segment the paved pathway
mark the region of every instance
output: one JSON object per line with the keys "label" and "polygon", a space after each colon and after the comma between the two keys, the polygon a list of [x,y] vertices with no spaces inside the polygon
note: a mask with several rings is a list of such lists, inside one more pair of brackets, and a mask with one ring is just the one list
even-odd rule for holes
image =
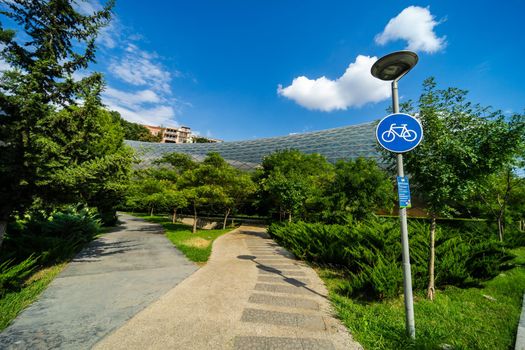
{"label": "paved pathway", "polygon": [[326,296],[327,292],[322,282],[311,268],[293,259],[291,255],[268,238],[262,229],[253,227],[243,227],[221,237],[215,241],[211,258],[207,265],[199,270],[134,317],[123,326],[97,344],[95,349],[233,349],[238,350],[257,349],[303,349],[320,350],[361,349],[360,345],[352,340],[346,329],[333,316]]}
{"label": "paved pathway", "polygon": [[94,241],[73,260],[50,285],[37,301],[20,314],[13,324],[0,334],[0,349],[89,349],[100,339],[123,324],[138,312],[172,288],[196,270],[197,266],[186,259],[162,233],[162,227],[122,214],[120,218],[124,223],[115,232],[109,233]]}

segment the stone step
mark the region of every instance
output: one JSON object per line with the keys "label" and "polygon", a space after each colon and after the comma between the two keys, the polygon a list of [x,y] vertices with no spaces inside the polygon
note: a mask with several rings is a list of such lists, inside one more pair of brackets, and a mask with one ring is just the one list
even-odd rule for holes
{"label": "stone step", "polygon": [[290,294],[312,294],[312,291],[306,288],[288,285],[267,284],[263,283],[257,283],[255,287],[255,291],[260,291],[277,293]]}
{"label": "stone step", "polygon": [[326,327],[322,317],[314,315],[307,315],[296,313],[292,313],[272,311],[248,308],[243,311],[241,321],[246,322],[258,323],[282,326],[299,328],[313,330],[317,331],[326,330]]}
{"label": "stone step", "polygon": [[333,343],[331,341],[323,339],[305,338],[268,337],[254,336],[237,336],[234,340],[234,350],[281,350],[296,349],[301,350],[305,349],[312,350],[335,350]]}
{"label": "stone step", "polygon": [[319,310],[319,304],[313,300],[309,299],[301,298],[278,296],[266,294],[254,293],[249,298],[248,302],[256,304],[267,305],[282,307],[296,308],[300,309]]}

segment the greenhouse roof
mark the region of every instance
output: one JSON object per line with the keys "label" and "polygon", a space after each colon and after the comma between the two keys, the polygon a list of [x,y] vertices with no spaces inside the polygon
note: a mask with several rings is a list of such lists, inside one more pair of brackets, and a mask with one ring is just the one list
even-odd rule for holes
{"label": "greenhouse roof", "polygon": [[376,159],[380,156],[375,138],[375,126],[377,122],[367,123],[307,133],[276,137],[250,140],[215,143],[190,143],[186,144],[166,143],[154,143],[135,141],[126,141],[137,153],[141,161],[142,166],[146,166],[166,153],[176,152],[190,155],[195,161],[200,161],[210,152],[218,152],[229,163],[237,168],[249,170],[254,169],[260,164],[265,156],[277,150],[296,149],[307,154],[318,153],[326,157],[329,161],[334,163],[340,159],[354,159],[359,157],[372,158]]}

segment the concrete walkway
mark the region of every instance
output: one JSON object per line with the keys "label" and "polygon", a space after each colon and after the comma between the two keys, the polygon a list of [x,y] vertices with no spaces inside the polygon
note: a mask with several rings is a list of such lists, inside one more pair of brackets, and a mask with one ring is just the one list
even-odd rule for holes
{"label": "concrete walkway", "polygon": [[127,215],[121,215],[120,220],[124,222],[118,229],[101,237],[93,242],[77,256],[59,275],[37,301],[20,314],[11,325],[0,334],[0,349],[89,349],[100,339],[123,324],[138,312],[197,270],[197,266],[186,259],[162,233],[161,227]]}
{"label": "concrete walkway", "polygon": [[523,297],[521,314],[520,317],[518,325],[516,338],[515,345],[515,350],[525,350],[525,294]]}
{"label": "concrete walkway", "polygon": [[340,349],[361,349],[360,345],[353,341],[346,329],[333,316],[326,296],[327,292],[322,282],[311,268],[293,259],[290,254],[270,240],[261,228],[243,227],[221,237],[215,241],[209,263],[134,317],[123,326],[97,344],[95,349],[233,349],[237,350],[252,349],[321,349],[325,350]]}

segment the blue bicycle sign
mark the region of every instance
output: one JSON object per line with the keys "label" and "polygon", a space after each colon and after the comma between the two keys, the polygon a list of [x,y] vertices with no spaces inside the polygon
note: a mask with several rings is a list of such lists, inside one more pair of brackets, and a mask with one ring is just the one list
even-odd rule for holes
{"label": "blue bicycle sign", "polygon": [[409,151],[417,146],[422,141],[423,131],[420,122],[415,118],[407,114],[399,113],[392,114],[382,119],[377,126],[376,131],[376,138],[382,147],[390,151],[397,153],[403,153]]}
{"label": "blue bicycle sign", "polygon": [[381,137],[384,142],[390,142],[394,141],[396,137],[402,137],[405,141],[410,142],[414,141],[417,137],[417,133],[413,130],[407,129],[407,124],[403,124],[400,126],[396,126],[396,124],[391,124],[390,129],[382,133]]}

